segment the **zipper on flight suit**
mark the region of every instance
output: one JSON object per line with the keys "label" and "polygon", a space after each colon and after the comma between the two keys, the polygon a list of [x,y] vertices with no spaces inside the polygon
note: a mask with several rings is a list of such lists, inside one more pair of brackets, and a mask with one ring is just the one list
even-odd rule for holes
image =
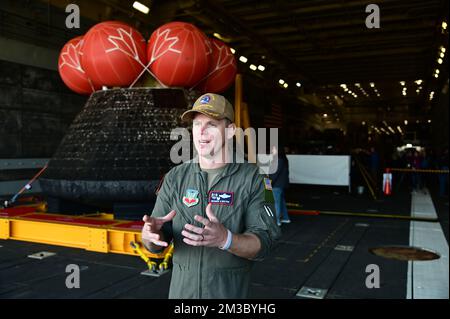
{"label": "zipper on flight suit", "polygon": [[[207,176],[207,173],[202,171],[200,173],[201,182],[199,186],[200,186],[200,194],[204,195],[206,198],[206,203],[203,199],[202,202],[201,206],[202,204],[201,216],[205,218],[208,218],[206,214],[206,207],[208,204],[209,196],[209,192],[225,177],[229,175],[230,174],[224,174],[227,169],[227,167],[222,173],[220,176],[217,176],[217,180],[210,186],[212,187],[203,187],[208,184],[207,178],[205,182],[204,175],[204,174]],[[205,247],[201,246],[200,256],[199,269],[199,298],[202,298],[202,275],[201,271],[202,267],[202,261]],[[208,189],[206,193],[203,193],[204,188]]]}
{"label": "zipper on flight suit", "polygon": [[[198,284],[198,298],[202,298],[202,271],[201,273],[202,267],[202,262],[204,250],[204,246],[201,246],[200,255],[199,265],[198,274],[199,281]],[[199,175],[200,175],[201,183],[199,184],[200,188],[200,193],[203,198],[204,194],[204,188],[205,183],[204,176],[205,173],[201,171]],[[206,205],[204,205],[205,202],[202,197],[201,202],[201,210],[200,214],[203,218],[205,214],[206,215],[205,211],[206,209]],[[206,203],[208,200],[208,196],[206,193]]]}

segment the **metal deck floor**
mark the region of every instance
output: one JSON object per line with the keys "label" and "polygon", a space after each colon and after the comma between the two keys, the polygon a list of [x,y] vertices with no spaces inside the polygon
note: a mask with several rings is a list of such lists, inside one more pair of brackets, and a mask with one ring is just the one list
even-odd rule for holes
{"label": "metal deck floor", "polygon": [[[374,298],[391,299],[405,299],[407,295],[407,284],[408,262],[383,258],[369,253],[370,248],[387,245],[409,245],[410,233],[410,221],[382,218],[369,218],[349,216],[318,216],[292,215],[290,224],[282,224],[282,238],[272,253],[265,261],[256,263],[253,269],[250,293],[250,298],[273,299],[294,299],[299,289],[304,287],[327,289],[326,299],[370,299]],[[139,275],[146,265],[139,257],[111,254],[104,254],[69,248],[8,240],[0,240],[0,298],[167,298],[170,279],[170,272],[158,278]],[[320,194],[322,205],[328,205],[336,210],[351,211],[359,211],[361,207],[370,207],[375,204],[371,199],[358,197],[353,203],[349,195],[332,189],[329,193],[322,190]],[[439,198],[432,196],[439,220],[448,241],[448,198]],[[65,271],[68,264],[77,264],[81,269],[80,288],[68,289],[65,284],[68,275]],[[398,200],[388,199],[391,203],[387,205],[377,204],[382,213],[393,213],[393,206],[399,206],[398,211],[404,212],[410,208],[411,203],[404,200],[407,195],[402,194]],[[365,267],[376,264],[380,270],[380,288],[366,288],[366,280],[369,274]],[[30,259],[27,255],[41,251],[57,252],[56,255],[43,260]],[[298,193],[296,198],[306,206],[306,197],[311,199],[311,194],[303,189],[303,193]],[[345,251],[347,246],[354,246],[353,251]],[[340,198],[333,203],[333,197]]]}

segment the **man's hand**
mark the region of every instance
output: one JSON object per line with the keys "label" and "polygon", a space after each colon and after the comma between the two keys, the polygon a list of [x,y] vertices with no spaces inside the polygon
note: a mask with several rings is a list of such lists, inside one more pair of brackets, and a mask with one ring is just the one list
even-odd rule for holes
{"label": "man's hand", "polygon": [[162,240],[161,239],[161,229],[164,223],[171,221],[177,213],[173,210],[163,217],[151,217],[144,214],[143,220],[145,223],[142,229],[142,239],[147,241],[152,244],[159,246],[167,247],[168,243]]}
{"label": "man's hand", "polygon": [[190,224],[186,224],[184,229],[181,234],[184,236],[183,240],[186,244],[195,246],[222,247],[226,243],[227,237],[227,229],[222,225],[214,214],[211,207],[211,203],[207,205],[206,210],[207,219],[198,215],[194,217],[195,220],[201,223],[206,227],[202,228]]}

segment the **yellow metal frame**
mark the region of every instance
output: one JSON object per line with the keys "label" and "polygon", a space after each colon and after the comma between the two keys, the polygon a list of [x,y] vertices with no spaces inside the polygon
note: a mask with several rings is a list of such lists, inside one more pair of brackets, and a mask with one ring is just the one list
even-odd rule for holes
{"label": "yellow metal frame", "polygon": [[[68,223],[57,221],[44,221],[27,219],[27,215],[35,213],[29,213],[18,216],[10,217],[0,217],[0,239],[10,240],[9,239],[63,246],[84,249],[90,251],[105,253],[113,253],[140,256],[137,252],[133,250],[130,244],[131,241],[141,243],[141,231],[123,228],[115,226],[123,223],[131,222],[124,220],[114,220],[114,223],[106,226],[97,226],[77,224],[76,219],[81,218],[85,219],[88,216],[69,216],[76,221]],[[163,259],[171,247],[167,247],[163,252],[156,254],[145,251],[146,255],[151,258]],[[94,220],[111,220],[111,216],[107,214],[100,214],[87,218]],[[47,214],[53,216],[70,217],[66,215]]]}

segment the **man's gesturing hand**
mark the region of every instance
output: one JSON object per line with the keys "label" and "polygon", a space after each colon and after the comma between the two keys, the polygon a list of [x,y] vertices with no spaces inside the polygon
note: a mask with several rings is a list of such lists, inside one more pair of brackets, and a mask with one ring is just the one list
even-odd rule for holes
{"label": "man's gesturing hand", "polygon": [[222,247],[225,243],[227,239],[227,229],[222,225],[214,214],[210,203],[206,208],[206,214],[209,219],[197,215],[193,218],[197,221],[201,223],[205,226],[204,228],[195,226],[190,224],[186,224],[182,234],[184,236],[183,240],[186,244],[194,246]]}
{"label": "man's gesturing hand", "polygon": [[142,239],[156,245],[161,246],[167,247],[168,243],[161,240],[161,235],[160,231],[164,223],[171,221],[177,213],[173,210],[163,217],[151,217],[144,214],[143,220],[145,223],[142,229]]}

